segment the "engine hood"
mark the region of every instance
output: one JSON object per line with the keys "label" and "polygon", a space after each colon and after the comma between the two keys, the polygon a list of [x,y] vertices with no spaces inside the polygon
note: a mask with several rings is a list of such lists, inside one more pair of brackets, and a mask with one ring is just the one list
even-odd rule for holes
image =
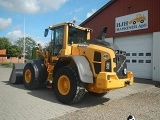
{"label": "engine hood", "polygon": [[109,48],[115,51],[115,50],[119,50],[118,46],[112,43],[107,42],[102,40],[96,39],[92,39],[90,40],[86,40],[84,44],[93,44],[98,45]]}

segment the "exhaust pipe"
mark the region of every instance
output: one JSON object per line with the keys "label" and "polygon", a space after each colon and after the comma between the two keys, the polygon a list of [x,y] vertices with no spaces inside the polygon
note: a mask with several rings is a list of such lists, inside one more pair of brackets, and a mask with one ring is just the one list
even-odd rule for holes
{"label": "exhaust pipe", "polygon": [[99,33],[98,37],[96,38],[103,41],[104,41],[107,31],[107,27],[103,27]]}

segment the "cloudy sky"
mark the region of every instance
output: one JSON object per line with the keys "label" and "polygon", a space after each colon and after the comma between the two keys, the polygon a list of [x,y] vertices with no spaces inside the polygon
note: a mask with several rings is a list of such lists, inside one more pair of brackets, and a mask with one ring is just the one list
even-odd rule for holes
{"label": "cloudy sky", "polygon": [[106,4],[109,0],[0,0],[0,37],[5,37],[9,38],[11,42],[13,42],[24,36],[24,32],[25,32],[25,36],[29,36],[33,38],[38,43],[44,44],[49,42],[51,38],[44,38],[43,35],[44,29],[51,25],[67,21],[73,22],[71,21],[76,20],[76,24],[80,24],[82,22],[90,16],[100,8]]}

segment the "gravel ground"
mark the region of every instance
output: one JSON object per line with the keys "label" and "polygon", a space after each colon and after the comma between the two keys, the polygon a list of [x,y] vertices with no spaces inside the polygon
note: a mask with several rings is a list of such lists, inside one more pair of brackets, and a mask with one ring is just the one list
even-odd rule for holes
{"label": "gravel ground", "polygon": [[98,120],[126,120],[128,115],[132,114],[133,115],[135,116],[136,120],[160,120],[160,89],[157,85],[157,87],[152,88],[129,96],[114,100],[109,100],[109,101],[102,104],[91,107],[87,107],[74,112],[70,113],[67,114],[52,120]]}

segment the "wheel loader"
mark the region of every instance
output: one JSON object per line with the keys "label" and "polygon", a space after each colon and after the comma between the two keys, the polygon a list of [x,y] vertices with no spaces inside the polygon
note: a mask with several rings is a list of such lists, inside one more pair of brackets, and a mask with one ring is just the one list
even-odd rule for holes
{"label": "wheel loader", "polygon": [[30,89],[30,90],[39,88],[43,83],[48,87],[53,87],[55,95],[58,101],[64,104],[68,104],[75,103],[81,100],[86,92],[96,96],[102,96],[108,93],[108,91],[124,87],[133,83],[134,79],[133,73],[131,71],[127,71],[126,56],[126,52],[121,50],[114,44],[105,41],[105,36],[107,31],[107,27],[103,27],[96,39],[90,39],[90,35],[92,31],[92,29],[79,26],[71,22],[65,22],[60,24],[49,26],[44,32],[44,36],[46,37],[50,30],[51,38],[51,44],[47,50],[43,50],[39,44],[36,51],[39,58],[38,60],[32,60],[24,64],[18,65],[14,64],[14,65],[10,79],[10,83],[15,83],[21,79],[22,77],[25,88]]}

